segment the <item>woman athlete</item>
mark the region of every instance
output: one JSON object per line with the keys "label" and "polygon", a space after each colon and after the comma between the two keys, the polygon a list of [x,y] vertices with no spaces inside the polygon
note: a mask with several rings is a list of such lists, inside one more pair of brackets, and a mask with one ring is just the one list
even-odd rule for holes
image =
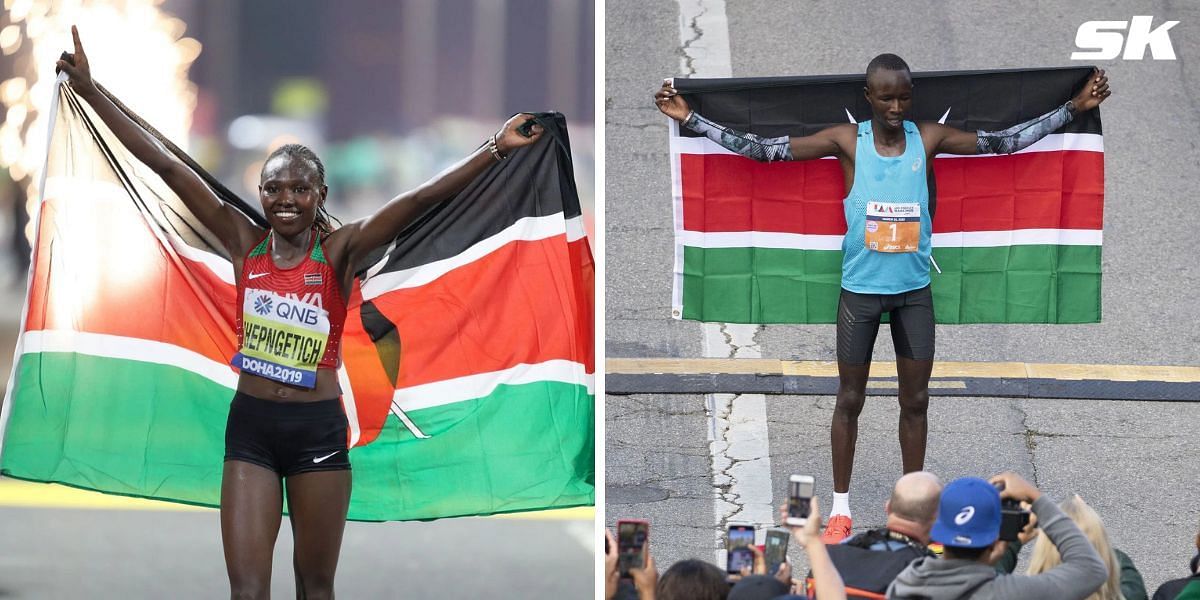
{"label": "woman athlete", "polygon": [[76,93],[86,101],[132,154],[158,174],[201,222],[220,240],[232,259],[237,284],[239,351],[232,363],[241,370],[229,416],[221,494],[221,530],[232,598],[268,598],[273,550],[281,522],[284,485],[294,537],[294,566],[298,599],[332,598],[334,577],[351,493],[347,427],[336,370],[340,363],[339,342],[354,268],[370,251],[385,244],[430,207],[453,196],[493,163],[518,148],[537,142],[543,130],[535,125],[529,138],[516,131],[530,115],[516,115],[480,149],[416,189],[397,196],[372,215],[332,230],[323,209],[327,194],[322,163],[309,149],[295,144],[273,151],[262,167],[259,195],[269,230],[257,226],[221,199],[193,172],[115,106],[94,84],[77,30],[73,27],[74,61],[57,61]]}

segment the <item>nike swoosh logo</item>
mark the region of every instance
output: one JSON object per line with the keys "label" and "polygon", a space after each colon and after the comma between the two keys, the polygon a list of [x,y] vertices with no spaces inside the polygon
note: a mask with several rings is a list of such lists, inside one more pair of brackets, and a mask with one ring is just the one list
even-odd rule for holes
{"label": "nike swoosh logo", "polygon": [[322,457],[316,458],[313,459],[313,463],[319,463],[339,453],[339,450]]}
{"label": "nike swoosh logo", "polygon": [[264,272],[266,273],[259,273],[251,274],[248,276],[248,280],[252,280],[261,277],[265,276],[269,274],[269,273]]}

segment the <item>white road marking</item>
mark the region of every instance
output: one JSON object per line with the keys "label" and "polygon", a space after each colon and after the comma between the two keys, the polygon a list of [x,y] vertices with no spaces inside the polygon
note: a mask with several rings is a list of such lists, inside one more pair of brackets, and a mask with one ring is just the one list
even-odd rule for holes
{"label": "white road marking", "polygon": [[[706,406],[714,491],[715,535],[715,558],[718,565],[725,566],[724,525],[729,521],[755,523],[757,542],[763,541],[765,528],[774,525],[772,504],[765,398],[762,394],[714,394],[706,396]],[[732,72],[727,19],[724,0],[680,0],[681,75],[701,77],[732,77]],[[758,358],[762,353],[754,338],[760,327],[751,325],[704,323],[704,357]]]}

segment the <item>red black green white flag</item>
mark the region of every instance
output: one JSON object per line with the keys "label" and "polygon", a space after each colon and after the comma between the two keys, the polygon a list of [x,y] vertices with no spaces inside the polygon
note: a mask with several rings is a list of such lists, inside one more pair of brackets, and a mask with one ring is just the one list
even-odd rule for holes
{"label": "red black green white flag", "polygon": [[[349,423],[354,483],[349,518],[359,520],[405,520],[532,510],[594,504],[593,266],[574,182],[565,119],[555,113],[538,116],[548,135],[489,169],[455,197],[433,209],[362,264],[348,304],[340,376]],[[68,86],[59,86],[60,109],[55,110],[22,331],[0,421],[0,474],[29,480],[55,482],[113,493],[214,506],[219,503],[225,422],[238,375],[227,362],[236,351],[234,316],[236,298],[232,267],[222,248],[158,177],[129,154]],[[266,226],[260,215],[195,166],[224,200],[240,207],[247,218]]]}
{"label": "red black green white flag", "polygon": [[[936,204],[933,227],[933,256],[940,270],[931,273],[936,319],[938,323],[1089,323],[1101,319],[1101,252],[1104,193],[1103,139],[1099,111],[1094,109],[1029,147],[1012,155],[946,156],[935,158]],[[670,138],[675,216],[674,318],[740,323],[834,323],[841,276],[841,242],[846,230],[842,201],[846,194],[840,165],[835,158],[794,162],[759,163],[733,153],[672,121]],[[832,125],[870,119],[862,75],[742,79],[675,79],[675,85],[695,111],[718,123],[767,137],[809,135]],[[1093,70],[1089,67],[1051,69],[915,73],[911,120],[939,121],[964,130],[999,130],[1044,114],[1072,97]]]}

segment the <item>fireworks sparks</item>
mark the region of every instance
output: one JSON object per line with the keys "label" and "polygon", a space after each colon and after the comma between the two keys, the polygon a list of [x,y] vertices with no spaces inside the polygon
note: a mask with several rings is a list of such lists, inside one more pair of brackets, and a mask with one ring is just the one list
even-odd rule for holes
{"label": "fireworks sparks", "polygon": [[[54,65],[62,51],[72,49],[70,26],[77,24],[95,79],[184,150],[196,99],[196,90],[185,74],[202,49],[199,42],[183,36],[186,24],[160,10],[161,0],[127,0],[117,3],[94,0],[3,0],[8,22],[0,21],[0,53],[12,60],[14,76],[0,83],[0,101],[5,119],[0,125],[0,167],[7,168],[12,179],[25,189],[27,213],[33,214],[41,197],[35,176],[45,155],[46,112],[55,78]],[[32,224],[24,232],[32,242]]]}

